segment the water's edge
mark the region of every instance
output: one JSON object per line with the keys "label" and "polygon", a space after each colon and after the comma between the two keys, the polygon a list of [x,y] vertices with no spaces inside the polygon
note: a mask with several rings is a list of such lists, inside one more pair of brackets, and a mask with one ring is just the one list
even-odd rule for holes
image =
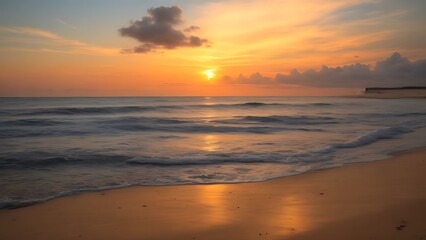
{"label": "water's edge", "polygon": [[[241,184],[258,183],[287,178],[288,177],[310,174],[315,172],[333,169],[338,169],[343,167],[347,167],[352,165],[373,163],[379,161],[390,160],[396,156],[410,153],[425,149],[426,147],[426,142],[421,145],[412,146],[406,149],[391,150],[380,158],[367,160],[367,161],[363,160],[345,163],[338,166],[333,166],[329,165],[327,167],[312,169],[299,173],[294,173],[282,176],[268,178],[266,179],[241,182],[220,182],[198,183],[187,183],[165,184],[126,184],[115,186],[109,186],[98,188],[89,188],[81,189],[59,193],[59,194],[45,198],[39,199],[34,199],[20,202],[14,201],[10,203],[3,203],[0,206],[0,210],[9,210],[21,208],[43,203],[53,200],[61,198],[83,194],[87,194],[108,191],[112,191],[120,189],[138,187],[162,187],[185,186],[227,184]],[[416,130],[415,134],[419,134],[422,135],[422,132],[426,133],[426,127],[424,127]],[[409,135],[414,133],[406,133],[402,135]]]}

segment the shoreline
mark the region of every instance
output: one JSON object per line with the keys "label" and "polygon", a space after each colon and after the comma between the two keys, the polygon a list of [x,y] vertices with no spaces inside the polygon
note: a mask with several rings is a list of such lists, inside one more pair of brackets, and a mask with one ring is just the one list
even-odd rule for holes
{"label": "shoreline", "polygon": [[[21,208],[0,210],[0,223],[4,230],[0,231],[0,239],[141,239],[214,239],[364,239],[371,236],[380,239],[421,239],[426,233],[421,226],[426,224],[426,199],[426,193],[422,183],[426,182],[426,177],[423,173],[426,169],[426,147],[394,153],[388,159],[370,162],[351,163],[337,168],[321,169],[301,174],[252,183],[206,184],[166,186],[135,186],[103,191],[83,193],[59,198]],[[374,224],[382,227],[374,228],[371,224],[371,219],[375,219]],[[358,225],[367,231],[357,231]]]}
{"label": "shoreline", "polygon": [[[83,189],[71,190],[66,192],[62,192],[55,195],[40,199],[33,199],[25,201],[21,203],[11,203],[0,206],[0,211],[4,210],[15,209],[23,208],[63,198],[70,197],[82,194],[98,193],[100,192],[111,191],[129,188],[146,187],[177,187],[182,186],[213,185],[224,184],[222,185],[235,184],[247,184],[260,183],[302,175],[338,168],[349,166],[356,164],[361,164],[374,162],[386,160],[400,154],[407,153],[418,150],[424,148],[426,149],[426,145],[420,145],[409,148],[400,150],[394,150],[388,153],[384,154],[382,158],[372,159],[365,161],[350,162],[344,163],[339,166],[332,166],[321,168],[311,169],[304,172],[291,174],[292,175],[285,175],[273,177],[267,179],[259,180],[255,180],[243,182],[219,182],[197,183],[190,183],[162,184],[154,185],[156,184],[145,184],[147,185],[139,184],[133,184],[113,186],[107,186],[99,188]],[[421,134],[426,133],[426,127],[421,127],[417,134],[417,135]],[[279,162],[274,164],[280,164]]]}

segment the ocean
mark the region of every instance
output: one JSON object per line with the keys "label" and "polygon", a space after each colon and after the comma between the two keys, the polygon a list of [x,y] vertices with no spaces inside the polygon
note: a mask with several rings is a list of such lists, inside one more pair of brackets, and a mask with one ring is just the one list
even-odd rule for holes
{"label": "ocean", "polygon": [[374,99],[339,97],[120,97],[108,98],[0,98],[0,208],[15,208],[72,194],[138,185],[165,185],[251,182],[304,173],[309,171],[340,166],[351,163],[373,161],[386,158],[392,152],[405,150],[426,145],[426,105],[424,99]]}

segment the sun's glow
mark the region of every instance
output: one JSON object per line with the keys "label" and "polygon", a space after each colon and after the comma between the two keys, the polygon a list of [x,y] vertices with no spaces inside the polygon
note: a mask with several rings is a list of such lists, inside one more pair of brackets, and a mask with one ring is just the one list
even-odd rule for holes
{"label": "sun's glow", "polygon": [[215,70],[213,69],[208,69],[203,72],[203,73],[207,78],[209,80],[215,77],[216,75]]}

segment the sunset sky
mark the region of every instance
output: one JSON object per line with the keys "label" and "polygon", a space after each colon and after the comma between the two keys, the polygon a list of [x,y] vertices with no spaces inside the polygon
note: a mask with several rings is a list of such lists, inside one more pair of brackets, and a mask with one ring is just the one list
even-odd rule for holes
{"label": "sunset sky", "polygon": [[245,1],[205,0],[196,1],[100,0],[18,0],[14,1],[0,1],[0,96],[171,96],[194,95],[198,96],[215,95],[335,95],[358,94],[365,86],[385,86],[426,85],[426,0],[385,0],[379,1],[341,0],[300,0],[296,1],[258,0]]}

